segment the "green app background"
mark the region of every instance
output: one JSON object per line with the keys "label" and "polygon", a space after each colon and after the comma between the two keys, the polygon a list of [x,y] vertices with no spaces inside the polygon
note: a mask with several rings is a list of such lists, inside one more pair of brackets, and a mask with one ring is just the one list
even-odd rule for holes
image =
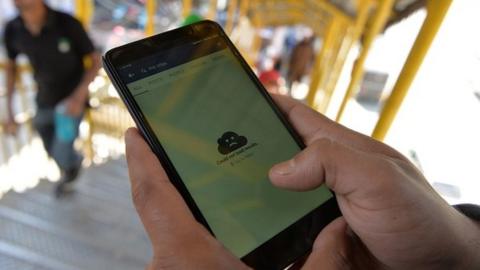
{"label": "green app background", "polygon": [[[332,197],[331,193],[324,186],[313,191],[300,193],[281,190],[273,187],[268,178],[268,172],[272,165],[293,157],[300,149],[269,105],[229,50],[225,49],[182,65],[134,82],[128,86],[167,153],[217,238],[238,257],[242,257]],[[219,154],[217,140],[228,130],[245,137],[248,141],[244,147],[225,155]]]}

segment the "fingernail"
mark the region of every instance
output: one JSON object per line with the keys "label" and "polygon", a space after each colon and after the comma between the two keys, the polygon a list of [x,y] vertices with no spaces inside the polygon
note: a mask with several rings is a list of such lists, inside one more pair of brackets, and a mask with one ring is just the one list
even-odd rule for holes
{"label": "fingernail", "polygon": [[292,159],[278,164],[273,167],[273,171],[275,174],[282,175],[287,175],[292,174],[295,168],[295,163],[294,159]]}

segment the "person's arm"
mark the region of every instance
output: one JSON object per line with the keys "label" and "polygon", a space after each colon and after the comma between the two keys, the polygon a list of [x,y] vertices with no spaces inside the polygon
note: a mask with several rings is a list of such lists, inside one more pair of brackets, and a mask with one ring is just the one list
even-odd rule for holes
{"label": "person's arm", "polygon": [[88,88],[89,84],[94,80],[101,66],[101,61],[100,54],[95,49],[94,45],[81,23],[72,17],[67,23],[66,29],[67,27],[74,49],[77,54],[82,56],[87,64],[83,77],[74,91],[65,101],[67,108],[67,112],[72,115],[79,115],[83,112],[84,106],[88,98],[89,93]]}
{"label": "person's arm", "polygon": [[[89,91],[88,88],[89,84],[94,80],[101,66],[100,54],[95,51],[86,56],[90,65],[86,69],[82,79],[79,84],[74,91],[71,96],[68,97],[67,102],[71,102],[70,106],[69,110],[73,115],[77,115],[81,113],[84,105],[88,98]],[[70,107],[74,106],[74,108]]]}
{"label": "person's arm", "polygon": [[79,85],[76,90],[73,94],[74,95],[83,100],[86,100],[88,96],[88,86],[95,78],[96,77],[101,66],[100,54],[97,52],[92,52],[94,53],[90,53],[87,57],[88,59],[91,64],[89,68],[88,66],[83,77]]}

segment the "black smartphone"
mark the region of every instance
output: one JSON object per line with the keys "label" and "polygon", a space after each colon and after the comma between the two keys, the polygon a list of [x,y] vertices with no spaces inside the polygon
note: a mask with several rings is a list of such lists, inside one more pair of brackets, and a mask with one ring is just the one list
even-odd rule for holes
{"label": "black smartphone", "polygon": [[324,186],[308,192],[295,192],[278,189],[271,184],[268,177],[268,170],[276,163],[290,159],[304,147],[301,139],[282,114],[248,65],[218,24],[211,21],[203,21],[198,23],[180,28],[112,49],[106,53],[103,59],[106,70],[141,132],[196,218],[203,225],[228,249],[247,264],[256,269],[283,269],[310,251],[314,240],[323,227],[340,215],[334,194]]}

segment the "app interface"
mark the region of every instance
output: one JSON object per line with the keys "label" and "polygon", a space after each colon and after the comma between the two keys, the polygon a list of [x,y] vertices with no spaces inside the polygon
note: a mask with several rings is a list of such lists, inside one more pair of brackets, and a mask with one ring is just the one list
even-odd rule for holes
{"label": "app interface", "polygon": [[313,191],[298,193],[275,188],[269,181],[268,172],[272,165],[291,158],[301,150],[228,47],[192,44],[190,48],[180,48],[164,57],[160,55],[124,67],[121,75],[166,152],[217,238],[238,257],[244,256],[313,210],[332,197],[330,191],[323,186]]}

